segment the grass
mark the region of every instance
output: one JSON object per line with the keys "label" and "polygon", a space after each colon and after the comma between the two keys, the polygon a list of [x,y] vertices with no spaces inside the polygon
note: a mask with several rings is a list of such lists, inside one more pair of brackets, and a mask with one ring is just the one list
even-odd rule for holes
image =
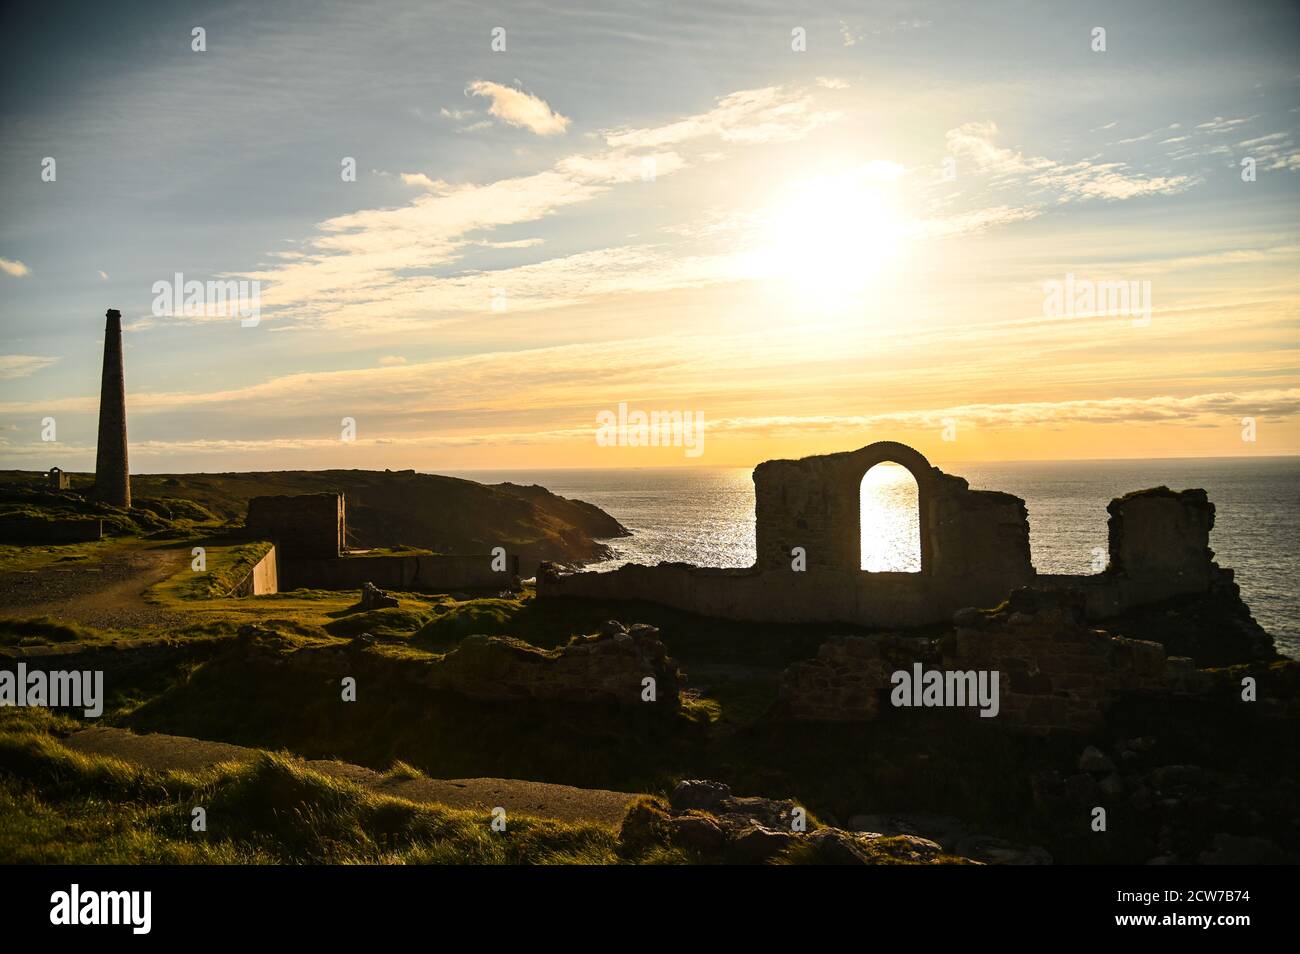
{"label": "grass", "polygon": [[0,571],[29,571],[51,566],[94,562],[115,545],[115,541],[106,538],[98,541],[66,544],[0,544]]}
{"label": "grass", "polygon": [[228,597],[233,590],[271,549],[271,544],[263,541],[240,542],[224,536],[206,537],[190,539],[191,548],[202,547],[204,551],[205,570],[199,571],[193,570],[193,561],[188,562],[182,570],[151,588],[150,597],[152,602],[164,604]]}
{"label": "grass", "polygon": [[74,642],[93,643],[113,638],[113,634],[80,625],[74,622],[57,620],[46,617],[0,619],[0,646],[28,647]]}
{"label": "grass", "polygon": [[[69,727],[48,714],[11,716],[0,714],[0,861],[7,863],[77,864],[92,863],[169,864],[554,864],[673,863],[689,860],[684,854],[660,846],[631,856],[619,855],[616,831],[595,823],[567,823],[510,814],[505,832],[493,832],[489,813],[416,803],[376,793],[314,771],[293,757],[264,751],[251,763],[217,765],[203,772],[152,771],[112,758],[82,754],[62,745],[55,733]],[[193,808],[206,809],[206,831],[192,831]]]}

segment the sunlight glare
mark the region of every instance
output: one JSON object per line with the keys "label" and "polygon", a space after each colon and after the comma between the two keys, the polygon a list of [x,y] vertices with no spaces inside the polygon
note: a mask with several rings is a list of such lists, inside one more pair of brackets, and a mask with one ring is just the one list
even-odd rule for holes
{"label": "sunlight glare", "polygon": [[902,169],[891,163],[874,162],[845,173],[802,181],[791,187],[787,195],[767,213],[764,226],[768,274],[781,276],[796,286],[799,292],[829,306],[842,305],[872,282],[884,266],[901,253],[906,230],[895,183]]}

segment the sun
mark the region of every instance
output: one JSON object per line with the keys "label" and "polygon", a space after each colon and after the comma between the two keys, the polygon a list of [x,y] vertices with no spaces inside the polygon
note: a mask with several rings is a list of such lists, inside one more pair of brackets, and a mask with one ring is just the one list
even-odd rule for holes
{"label": "sun", "polygon": [[797,293],[825,306],[847,305],[873,283],[884,268],[902,254],[906,241],[906,227],[897,181],[903,170],[893,163],[873,162],[843,173],[794,182],[763,217],[763,261],[767,276],[778,276],[791,283]]}

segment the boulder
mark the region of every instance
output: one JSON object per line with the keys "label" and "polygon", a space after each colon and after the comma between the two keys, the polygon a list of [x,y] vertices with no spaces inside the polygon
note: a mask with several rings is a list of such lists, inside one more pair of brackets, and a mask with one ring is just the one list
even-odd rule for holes
{"label": "boulder", "polygon": [[728,843],[724,859],[731,864],[761,864],[766,863],[790,846],[795,837],[791,832],[772,830],[757,824],[753,824],[731,837]]}
{"label": "boulder", "polygon": [[669,839],[673,846],[695,851],[707,855],[715,855],[723,849],[725,842],[725,836],[721,827],[712,819],[704,815],[696,814],[687,814],[672,817],[668,823]]}
{"label": "boulder", "polygon": [[704,780],[683,780],[676,785],[670,799],[670,804],[673,811],[682,812],[693,810],[713,811],[719,804],[730,798],[731,792],[729,786],[719,782]]}
{"label": "boulder", "polygon": [[366,611],[399,606],[399,601],[394,597],[379,588],[369,581],[362,584],[359,606],[361,610]]}

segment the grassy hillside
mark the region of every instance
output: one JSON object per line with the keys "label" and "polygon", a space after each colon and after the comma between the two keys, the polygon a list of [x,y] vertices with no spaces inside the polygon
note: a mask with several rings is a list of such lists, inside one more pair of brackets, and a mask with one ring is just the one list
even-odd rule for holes
{"label": "grassy hillside", "polygon": [[541,487],[510,484],[486,485],[463,479],[404,471],[326,470],[132,476],[132,493],[138,509],[150,511],[143,521],[127,519],[126,512],[74,503],[92,487],[91,475],[72,474],[73,495],[23,493],[19,510],[18,487],[38,488],[44,476],[30,472],[0,472],[0,485],[9,485],[13,512],[31,516],[39,510],[57,509],[60,515],[101,515],[107,517],[106,533],[153,529],[169,520],[242,524],[250,497],[340,491],[346,495],[349,546],[356,548],[409,546],[445,553],[485,553],[499,545],[520,556],[523,574],[531,575],[541,559],[575,564],[604,559],[610,551],[599,540],[629,533],[617,520],[592,505],[557,496]]}

